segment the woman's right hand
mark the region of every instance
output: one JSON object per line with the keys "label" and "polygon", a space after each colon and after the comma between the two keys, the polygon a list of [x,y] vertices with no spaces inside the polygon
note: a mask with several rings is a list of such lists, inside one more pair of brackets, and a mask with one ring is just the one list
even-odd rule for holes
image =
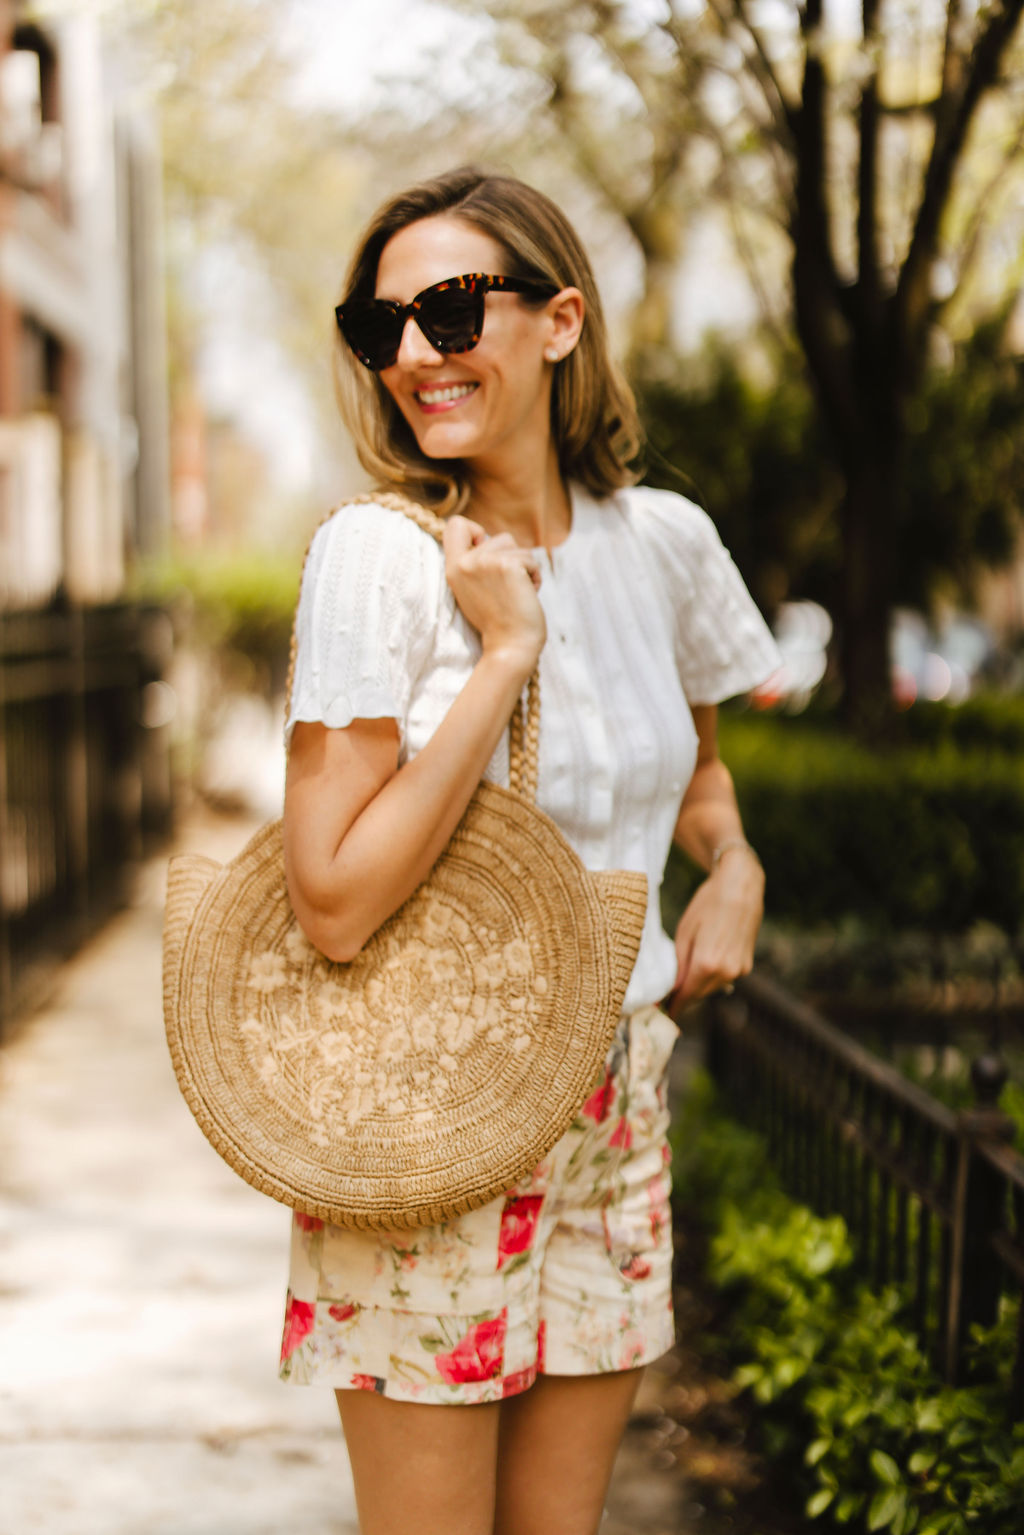
{"label": "woman's right hand", "polygon": [[480,635],[482,648],[485,654],[503,654],[521,660],[525,677],[533,673],[546,639],[546,621],[537,593],[541,577],[534,551],[518,546],[509,532],[490,537],[481,526],[470,519],[457,515],[448,517],[444,535],[446,575],[459,609]]}

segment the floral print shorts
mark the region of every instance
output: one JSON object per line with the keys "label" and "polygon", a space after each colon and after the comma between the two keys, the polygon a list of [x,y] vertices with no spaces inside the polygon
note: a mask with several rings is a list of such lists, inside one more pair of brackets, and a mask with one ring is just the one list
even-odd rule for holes
{"label": "floral print shorts", "polygon": [[656,1007],[646,1007],[622,1018],[603,1075],[572,1125],[541,1164],[505,1197],[438,1226],[398,1232],[352,1232],[297,1213],[293,1215],[290,1278],[279,1373],[287,1382],[369,1390],[393,1398],[440,1405],[491,1402],[527,1389],[539,1373],[582,1375],[629,1369],[659,1357],[672,1346],[670,1182],[665,1077],[677,1027]]}

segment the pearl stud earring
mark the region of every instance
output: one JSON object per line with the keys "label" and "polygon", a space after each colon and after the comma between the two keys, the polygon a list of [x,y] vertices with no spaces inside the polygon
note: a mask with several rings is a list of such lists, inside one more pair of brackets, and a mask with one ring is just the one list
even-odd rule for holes
{"label": "pearl stud earring", "polygon": [[554,363],[558,361],[560,356],[557,348],[550,347],[545,350],[544,355],[546,361]]}

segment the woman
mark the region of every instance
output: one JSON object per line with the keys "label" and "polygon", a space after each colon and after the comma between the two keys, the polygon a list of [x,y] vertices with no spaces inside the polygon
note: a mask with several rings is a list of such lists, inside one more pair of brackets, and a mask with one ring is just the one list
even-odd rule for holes
{"label": "woman", "polygon": [[[365,1535],[588,1535],[597,1528],[616,1450],[645,1364],[671,1346],[670,1233],[663,1077],[676,1030],[654,1004],[674,987],[680,1002],[694,1001],[749,970],[762,908],[763,872],[743,833],[730,778],[716,751],[716,702],[759,683],[778,664],[772,640],[705,514],[679,496],[632,487],[639,436],[631,394],[608,360],[601,308],[587,259],[561,211],[525,184],[465,168],[414,188],[385,205],[359,245],[338,317],[341,403],[365,466],[382,486],[400,490],[447,515],[443,550],[395,511],[371,504],[342,508],[315,537],[300,602],[285,818],[286,864],[294,909],[309,938],[330,957],[346,961],[423,880],[449,840],[480,778],[507,772],[507,725],[516,700],[540,658],[543,704],[538,804],[557,821],[588,867],[633,867],[649,874],[649,920],[604,1079],[543,1165],[505,1198],[441,1227],[411,1233],[355,1234],[296,1215],[282,1375],[335,1386]],[[680,921],[674,947],[659,925],[658,892],[671,836],[709,872]]]}

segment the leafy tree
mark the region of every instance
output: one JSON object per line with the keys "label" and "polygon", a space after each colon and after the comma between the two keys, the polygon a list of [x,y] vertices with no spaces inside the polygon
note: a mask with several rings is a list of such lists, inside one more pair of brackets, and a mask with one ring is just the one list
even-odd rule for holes
{"label": "leafy tree", "polygon": [[[866,733],[883,728],[889,707],[888,636],[890,615],[915,528],[910,509],[911,462],[935,337],[944,325],[968,330],[994,288],[998,303],[1019,273],[1019,240],[1001,256],[993,235],[1019,198],[1024,134],[1024,79],[1017,42],[1024,0],[997,0],[978,8],[962,0],[930,0],[913,10],[862,0],[857,27],[846,36],[823,0],[755,8],[750,0],[713,0],[699,13],[672,0],[487,0],[470,8],[493,16],[509,77],[507,101],[530,99],[532,135],[545,130],[636,237],[648,274],[633,350],[639,373],[664,374],[668,275],[678,256],[687,215],[713,198],[728,210],[738,245],[771,314],[770,267],[758,259],[777,232],[789,246],[791,313],[831,457],[844,483],[835,516],[843,553],[839,624],[847,713]],[[491,122],[501,115],[502,93],[495,87],[489,102]]]}
{"label": "leafy tree", "polygon": [[[696,497],[712,509],[725,539],[762,606],[769,612],[786,596],[812,597],[834,612],[841,602],[844,558],[838,518],[844,490],[800,356],[793,345],[776,354],[771,382],[757,381],[733,351],[718,343],[672,378],[641,385],[641,402],[651,441],[649,480]],[[1006,564],[1013,557],[1020,527],[1020,493],[1024,478],[1024,365],[1005,344],[1005,314],[984,323],[953,350],[945,367],[931,367],[909,417],[903,536],[894,550],[893,598],[897,604],[931,610],[941,598],[971,602],[981,571]]]}
{"label": "leafy tree", "polygon": [[949,367],[929,371],[919,398],[908,413],[905,536],[899,548],[895,579],[897,601],[927,608],[937,595],[950,594],[970,602],[982,569],[1006,565],[1014,556],[1021,524],[1021,489],[1024,484],[1024,361],[1011,353],[1005,342],[1005,316],[996,316],[985,322],[955,349]]}
{"label": "leafy tree", "polygon": [[[934,82],[926,93],[908,93],[897,84],[898,30],[876,0],[863,0],[856,70],[845,78],[829,57],[823,0],[806,0],[799,12],[799,46],[773,50],[745,0],[713,0],[723,33],[744,47],[745,71],[756,82],[766,117],[763,130],[782,159],[790,185],[785,217],[793,249],[792,275],[795,322],[823,417],[828,425],[847,487],[840,514],[843,546],[842,665],[850,717],[864,730],[878,729],[888,709],[888,629],[910,519],[907,489],[914,414],[925,392],[929,350],[936,328],[962,289],[980,245],[989,203],[1020,155],[1024,115],[1008,84],[1000,105],[1014,108],[996,169],[970,187],[965,169],[984,104],[1000,86],[1018,27],[1024,0],[998,0],[974,12],[960,0],[948,0],[940,36],[920,39],[928,54],[941,45],[927,72]],[[884,126],[898,120],[915,126],[901,135],[911,189],[901,206],[893,206],[883,174]],[[851,139],[853,229],[842,230],[830,161],[841,128]]]}

